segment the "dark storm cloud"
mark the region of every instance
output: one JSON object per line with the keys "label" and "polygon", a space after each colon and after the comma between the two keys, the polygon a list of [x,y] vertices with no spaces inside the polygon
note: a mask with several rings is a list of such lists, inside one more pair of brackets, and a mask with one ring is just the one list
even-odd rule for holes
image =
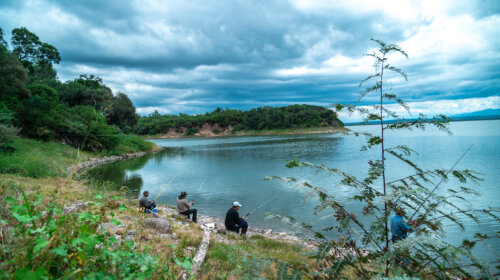
{"label": "dark storm cloud", "polygon": [[[1,1],[0,6],[0,25],[7,32],[16,27],[25,26],[59,49],[64,61],[57,67],[59,75],[63,80],[72,79],[82,73],[96,74],[115,90],[127,93],[142,114],[158,109],[162,112],[202,113],[220,107],[244,109],[267,105],[273,106],[300,103],[326,105],[337,102],[353,102],[362,89],[358,87],[359,80],[371,72],[369,67],[363,68],[359,65],[363,54],[376,46],[369,38],[404,44],[410,49],[410,60],[397,60],[410,76],[410,82],[393,81],[402,97],[414,101],[494,96],[499,94],[500,35],[496,24],[500,22],[498,1],[475,2],[469,1],[454,2],[439,13],[434,14],[432,9],[425,10],[419,2],[397,2],[410,5],[395,11],[380,8],[370,2],[348,1],[343,2],[309,1],[297,3],[293,1],[118,1],[51,1],[40,0],[36,1]],[[463,29],[463,36],[471,36],[470,46],[461,46],[460,34],[448,43],[440,44],[452,29]],[[362,104],[370,104],[374,99],[367,97]]]}

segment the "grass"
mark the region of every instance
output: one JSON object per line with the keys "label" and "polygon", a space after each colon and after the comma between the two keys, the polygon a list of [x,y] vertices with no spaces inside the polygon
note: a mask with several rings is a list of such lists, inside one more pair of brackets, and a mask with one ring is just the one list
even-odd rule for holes
{"label": "grass", "polygon": [[3,153],[0,154],[0,173],[15,174],[21,175],[27,177],[39,178],[50,177],[66,177],[68,174],[68,167],[82,161],[84,161],[92,157],[98,157],[110,155],[117,155],[152,150],[156,147],[153,143],[142,140],[139,136],[133,135],[120,135],[118,145],[112,150],[106,150],[99,153],[95,153],[80,151],[74,147],[56,142],[48,142],[24,138],[15,138],[12,145],[16,151],[7,154]]}
{"label": "grass", "polygon": [[276,273],[278,268],[276,260],[288,262],[290,264],[302,264],[315,265],[313,261],[306,256],[307,251],[295,243],[291,243],[284,241],[269,239],[263,236],[257,235],[247,238],[237,236],[232,239],[230,234],[228,238],[233,244],[227,244],[220,242],[216,239],[212,238],[207,255],[206,259],[201,268],[200,275],[203,275],[201,279],[255,279],[259,278],[272,279],[276,278]]}
{"label": "grass", "polygon": [[52,142],[47,142],[24,138],[16,138],[13,142],[14,152],[0,155],[0,173],[18,174],[27,177],[39,178],[46,177],[65,177],[68,173],[67,168],[79,160],[85,160],[90,157],[90,153],[84,152],[78,152],[78,150],[68,145],[64,145],[60,143]]}

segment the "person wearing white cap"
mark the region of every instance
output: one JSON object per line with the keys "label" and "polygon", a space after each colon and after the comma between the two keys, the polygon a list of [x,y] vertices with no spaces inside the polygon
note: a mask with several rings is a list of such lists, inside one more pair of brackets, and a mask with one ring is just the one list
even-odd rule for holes
{"label": "person wearing white cap", "polygon": [[248,227],[248,223],[246,221],[246,217],[244,216],[240,218],[238,213],[239,207],[243,206],[237,201],[233,202],[232,207],[227,211],[225,219],[225,226],[227,230],[231,231],[245,235]]}

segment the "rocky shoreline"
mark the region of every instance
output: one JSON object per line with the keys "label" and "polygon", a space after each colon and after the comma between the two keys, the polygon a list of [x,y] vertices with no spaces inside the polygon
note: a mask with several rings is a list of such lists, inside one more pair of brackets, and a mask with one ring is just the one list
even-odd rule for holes
{"label": "rocky shoreline", "polygon": [[157,152],[163,149],[163,147],[155,146],[152,150],[148,151],[139,152],[120,155],[114,156],[107,156],[100,158],[91,158],[85,161],[79,163],[75,165],[72,165],[67,168],[69,174],[76,173],[86,169],[105,164],[121,160],[129,159],[144,156],[148,154]]}
{"label": "rocky shoreline", "polygon": [[[318,248],[318,243],[313,241],[309,240],[302,239],[291,233],[274,231],[271,229],[264,229],[256,227],[249,226],[247,232],[247,237],[250,237],[254,235],[260,235],[266,238],[270,239],[283,241],[288,242],[299,243],[303,247],[309,250],[314,250]],[[221,234],[216,234],[217,241],[229,244],[234,244],[236,241],[227,238],[225,230],[224,222],[222,218],[214,217],[203,215],[198,214],[198,224],[200,225],[215,224],[214,228],[211,230]],[[182,216],[177,214],[177,210],[172,207],[158,206],[158,210],[168,215],[175,216]],[[185,222],[190,224],[190,220],[186,219]]]}

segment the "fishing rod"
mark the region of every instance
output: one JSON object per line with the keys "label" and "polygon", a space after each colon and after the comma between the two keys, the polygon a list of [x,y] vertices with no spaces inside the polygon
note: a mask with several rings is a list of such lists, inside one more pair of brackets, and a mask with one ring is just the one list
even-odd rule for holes
{"label": "fishing rod", "polygon": [[[424,202],[426,202],[434,192],[445,179],[447,177],[443,176],[441,180],[435,187],[428,195],[419,206],[415,211],[413,215],[411,216],[409,220],[410,220],[418,213],[419,209],[423,206]],[[473,145],[471,145],[464,153],[455,163],[448,171],[445,175],[447,176],[455,167],[462,159],[471,149]]]}
{"label": "fishing rod", "polygon": [[263,203],[246,214],[245,217],[247,217],[252,213],[258,209],[262,207],[273,200],[281,194],[279,194],[275,196]]}
{"label": "fishing rod", "polygon": [[153,199],[156,200],[160,195],[167,187],[177,176],[177,175],[171,179],[168,184],[164,187],[162,191],[159,192],[161,193],[157,193],[159,194]]}

